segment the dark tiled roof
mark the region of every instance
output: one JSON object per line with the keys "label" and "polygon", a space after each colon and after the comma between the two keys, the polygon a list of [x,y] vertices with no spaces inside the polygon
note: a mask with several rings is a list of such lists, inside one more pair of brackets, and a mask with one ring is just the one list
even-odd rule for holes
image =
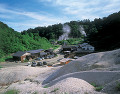
{"label": "dark tiled roof", "polygon": [[39,52],[43,51],[43,49],[39,49],[37,50],[33,50],[27,51],[25,52],[32,53],[34,54],[35,53],[41,53]]}
{"label": "dark tiled roof", "polygon": [[12,55],[15,56],[20,57],[26,53],[26,52],[19,51],[14,54]]}
{"label": "dark tiled roof", "polygon": [[40,55],[41,56],[43,56],[47,54],[45,52],[41,52]]}

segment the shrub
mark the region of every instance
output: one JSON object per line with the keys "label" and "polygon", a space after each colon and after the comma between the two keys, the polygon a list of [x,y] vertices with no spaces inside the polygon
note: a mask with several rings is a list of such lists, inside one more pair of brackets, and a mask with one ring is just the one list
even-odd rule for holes
{"label": "shrub", "polygon": [[7,60],[12,59],[12,56],[10,55],[6,56],[5,56],[1,58],[0,57],[0,62],[5,62]]}
{"label": "shrub", "polygon": [[63,45],[65,43],[71,45],[75,45],[80,43],[84,43],[83,42],[82,38],[70,38],[72,39],[58,41],[57,43],[61,45]]}
{"label": "shrub", "polygon": [[1,65],[0,68],[3,68]]}
{"label": "shrub", "polygon": [[92,86],[94,86],[96,91],[99,91],[103,89],[103,86],[99,86],[95,84],[97,83],[91,83]]}
{"label": "shrub", "polygon": [[19,94],[19,92],[20,91],[16,90],[12,89],[14,90],[9,90],[4,93],[5,94]]}
{"label": "shrub", "polygon": [[96,87],[98,86],[94,83],[91,83],[92,86]]}
{"label": "shrub", "polygon": [[52,91],[50,92],[55,92],[59,90],[59,88],[56,88]]}
{"label": "shrub", "polygon": [[34,94],[39,94],[37,92],[33,92],[35,93],[31,93]]}
{"label": "shrub", "polygon": [[59,45],[54,45],[53,48],[54,50],[60,47]]}
{"label": "shrub", "polygon": [[48,88],[47,84],[45,87],[44,85],[44,88]]}
{"label": "shrub", "polygon": [[116,87],[117,90],[120,91],[120,84],[119,81]]}
{"label": "shrub", "polygon": [[0,62],[5,62],[5,59],[4,58],[0,58]]}
{"label": "shrub", "polygon": [[97,91],[101,91],[103,88],[103,86],[97,86],[99,87],[95,87],[96,92]]}

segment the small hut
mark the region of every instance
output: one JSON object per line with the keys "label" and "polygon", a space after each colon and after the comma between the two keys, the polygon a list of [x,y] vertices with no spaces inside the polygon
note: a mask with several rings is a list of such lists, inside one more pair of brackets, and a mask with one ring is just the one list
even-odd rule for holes
{"label": "small hut", "polygon": [[30,53],[19,51],[13,54],[13,60],[18,61],[19,61],[23,62],[26,58],[26,57],[30,55]]}

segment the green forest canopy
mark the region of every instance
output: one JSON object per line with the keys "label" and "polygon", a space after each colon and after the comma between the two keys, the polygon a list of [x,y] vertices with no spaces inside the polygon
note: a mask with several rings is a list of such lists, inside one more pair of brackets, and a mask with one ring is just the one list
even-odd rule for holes
{"label": "green forest canopy", "polygon": [[[59,36],[63,34],[63,29],[62,31],[63,25],[61,24],[56,24],[51,26],[45,27],[37,27],[33,29],[29,29],[24,31],[20,33],[7,26],[7,25],[2,22],[0,22],[0,57],[4,56],[5,55],[19,51],[25,51],[30,50],[43,48],[41,49],[47,49],[54,46],[47,40],[56,40],[60,37]],[[71,31],[69,35],[70,37],[75,38],[83,38],[80,33],[78,28],[81,24],[83,26],[87,35],[87,37],[85,37],[85,41],[89,43],[94,46],[97,51],[110,50],[120,48],[120,12],[116,13],[114,13],[110,15],[107,17],[96,19],[93,20],[95,21],[90,21],[89,19],[80,21],[71,21],[64,24],[68,24],[71,28]],[[71,43],[74,44],[74,42]],[[70,42],[72,41],[71,39]]]}
{"label": "green forest canopy", "polygon": [[38,34],[34,35],[31,33],[30,35],[26,34],[27,35],[21,35],[21,33],[15,31],[11,28],[9,27],[5,24],[1,22],[0,23],[0,57],[4,56],[5,55],[19,51],[24,51],[36,49],[42,49],[40,48],[45,49],[47,49],[51,47],[53,47],[51,43],[45,38],[39,36]]}
{"label": "green forest canopy", "polygon": [[[116,13],[114,13],[110,15],[107,17],[100,18],[98,19],[94,19],[94,21],[89,21],[91,20],[87,19],[80,21],[72,21],[64,23],[67,24],[71,27],[71,31],[69,35],[70,37],[75,38],[81,38],[81,33],[79,31],[79,27],[81,24],[84,28],[87,35],[87,38],[86,36],[85,41],[89,43],[94,46],[97,51],[103,51],[115,49],[120,48],[120,12]],[[29,29],[22,32],[20,33],[24,35],[29,34],[29,36],[32,32],[32,34],[36,34],[36,33],[40,35],[38,36],[45,37],[49,40],[52,39],[56,39],[56,41],[59,37],[59,36],[63,34],[62,28],[62,24],[54,24],[56,25],[52,25],[47,27],[37,27],[34,29]]]}

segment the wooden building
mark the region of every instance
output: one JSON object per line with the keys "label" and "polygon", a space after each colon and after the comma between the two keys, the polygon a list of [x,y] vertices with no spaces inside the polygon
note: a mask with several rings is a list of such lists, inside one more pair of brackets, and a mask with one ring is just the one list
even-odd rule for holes
{"label": "wooden building", "polygon": [[13,53],[13,58],[15,61],[19,61],[24,62],[24,61],[26,58],[26,57],[30,55],[30,53],[20,51],[16,52],[14,55]]}
{"label": "wooden building", "polygon": [[43,49],[37,49],[39,50],[34,50],[26,51],[26,52],[31,54],[31,58],[35,58],[40,57],[40,53],[44,51]]}

